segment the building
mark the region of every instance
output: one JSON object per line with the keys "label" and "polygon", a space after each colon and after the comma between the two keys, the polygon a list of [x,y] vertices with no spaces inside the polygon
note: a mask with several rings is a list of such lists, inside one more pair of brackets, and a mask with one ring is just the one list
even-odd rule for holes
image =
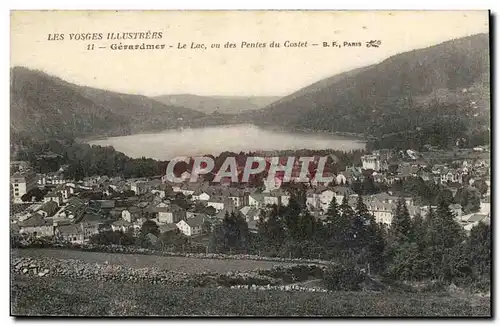
{"label": "building", "polygon": [[490,220],[490,215],[488,214],[482,214],[477,213],[473,214],[470,214],[468,218],[464,221],[463,225],[464,229],[468,232],[475,226],[479,224],[481,222],[490,225],[491,221]]}
{"label": "building", "polygon": [[127,232],[132,226],[133,225],[129,222],[123,219],[119,219],[111,224],[112,231],[117,232],[115,231]]}
{"label": "building", "polygon": [[231,201],[234,207],[239,208],[248,205],[248,194],[246,194],[238,189],[228,189],[227,197],[229,201]]}
{"label": "building", "polygon": [[198,190],[193,193],[192,198],[194,200],[204,201],[208,201],[210,199],[210,195],[206,192],[199,190]]}
{"label": "building", "polygon": [[394,204],[386,203],[378,201],[373,201],[367,204],[368,211],[374,216],[376,222],[378,223],[382,223],[388,225],[392,224],[393,212]]}
{"label": "building", "polygon": [[225,204],[225,198],[221,196],[212,196],[207,203],[207,206],[211,206],[215,208],[217,210],[215,211],[220,211],[224,209],[226,205]]}
{"label": "building", "polygon": [[203,217],[201,216],[197,216],[195,217],[190,219],[182,220],[176,224],[179,229],[184,235],[189,236],[193,236],[198,235],[202,233],[202,228],[204,221]]}
{"label": "building", "polygon": [[121,212],[122,219],[130,223],[131,223],[138,219],[142,217],[142,212],[140,208],[133,206],[130,207],[126,209]]}
{"label": "building", "polygon": [[245,206],[239,210],[240,214],[244,217],[247,222],[249,222],[255,220],[259,220],[261,216],[261,211],[255,207],[251,206]]}
{"label": "building", "polygon": [[55,202],[59,205],[61,205],[63,202],[63,197],[61,193],[52,191],[52,192],[47,193],[44,197],[44,201],[45,203],[50,202]]}
{"label": "building", "polygon": [[87,202],[83,201],[83,200],[76,197],[71,197],[64,208],[58,212],[58,217],[62,218],[73,219],[71,220],[78,219],[83,216],[84,213],[87,206]]}
{"label": "building", "polygon": [[30,235],[36,237],[52,237],[54,234],[54,228],[52,220],[48,219],[44,219],[42,215],[36,213],[26,220],[19,222],[19,234],[25,234]]}
{"label": "building", "polygon": [[176,223],[184,219],[186,219],[186,210],[185,210],[177,205],[174,205],[176,204],[165,207],[156,207],[155,210],[158,214],[158,222],[162,224],[165,224]]}
{"label": "building", "polygon": [[45,218],[48,217],[52,217],[59,209],[58,203],[57,203],[54,201],[51,201],[44,203],[37,212],[38,213],[43,217]]}
{"label": "building", "polygon": [[263,205],[264,207],[264,197],[262,193],[253,193],[248,196],[248,205],[251,206],[258,208],[261,208]]}
{"label": "building", "polygon": [[285,194],[280,190],[278,189],[267,192],[262,192],[263,198],[263,202],[264,206],[273,205],[281,205],[281,199],[283,194]]}
{"label": "building", "polygon": [[83,244],[84,242],[84,235],[82,231],[81,225],[77,224],[68,224],[70,225],[65,225],[57,226],[55,229],[55,234],[56,238],[62,241],[67,242],[74,244]]}
{"label": "building", "polygon": [[[336,195],[334,191],[329,189],[325,190],[319,194],[319,205],[324,212],[326,212],[330,204],[334,197],[336,198]],[[341,202],[338,202],[336,203],[340,205]]]}
{"label": "building", "polygon": [[133,192],[137,195],[142,195],[147,193],[151,191],[152,190],[152,186],[149,182],[145,181],[139,181],[135,182],[132,182],[130,186],[130,190],[135,191]]}
{"label": "building", "polygon": [[71,180],[64,178],[64,176],[62,172],[58,171],[59,172],[52,172],[45,174],[41,174],[37,176],[37,184],[45,186],[46,185],[59,185],[64,184],[71,181]]}
{"label": "building", "polygon": [[179,230],[177,226],[177,223],[170,223],[168,224],[163,224],[159,225],[159,230],[160,234],[168,233],[173,234],[175,234]]}
{"label": "building", "polygon": [[490,196],[486,196],[485,198],[481,199],[480,206],[480,213],[487,214],[488,214],[492,211],[491,210]]}
{"label": "building", "polygon": [[29,171],[18,172],[14,173],[11,177],[10,181],[13,188],[13,201],[16,203],[22,203],[21,197],[27,193],[31,190],[37,187],[37,179],[36,174],[28,170]]}
{"label": "building", "polygon": [[371,154],[373,155],[365,155],[361,157],[363,170],[364,169],[366,170],[370,169],[376,171],[381,171],[382,169],[382,164],[381,159],[379,155]]}

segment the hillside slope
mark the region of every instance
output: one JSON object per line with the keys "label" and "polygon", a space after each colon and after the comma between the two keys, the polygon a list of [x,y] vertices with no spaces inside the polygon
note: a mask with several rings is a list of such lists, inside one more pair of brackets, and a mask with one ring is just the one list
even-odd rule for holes
{"label": "hillside slope", "polygon": [[437,128],[456,131],[453,135],[448,135],[450,139],[461,136],[459,130],[467,131],[485,128],[489,125],[490,106],[489,99],[489,38],[487,34],[479,34],[446,42],[428,48],[411,51],[393,56],[378,64],[337,75],[304,88],[250,115],[252,122],[263,125],[281,125],[297,129],[361,133],[379,137],[409,131],[429,130]]}
{"label": "hillside slope", "polygon": [[175,94],[173,95],[165,95],[154,97],[154,99],[165,104],[183,107],[199,111],[208,114],[214,113],[215,112],[223,114],[238,114],[247,111],[257,110],[266,106],[280,99],[280,97],[270,96],[257,96],[253,97],[249,96],[203,96],[188,94]]}
{"label": "hillside slope", "polygon": [[135,132],[166,129],[181,126],[187,121],[204,116],[201,112],[164,104],[142,95],[132,95],[119,93],[71,84],[59,78],[51,76],[42,72],[20,67],[16,67],[11,70],[11,83],[10,92],[11,132],[15,134],[27,134],[38,139],[77,137],[104,135],[121,135]]}

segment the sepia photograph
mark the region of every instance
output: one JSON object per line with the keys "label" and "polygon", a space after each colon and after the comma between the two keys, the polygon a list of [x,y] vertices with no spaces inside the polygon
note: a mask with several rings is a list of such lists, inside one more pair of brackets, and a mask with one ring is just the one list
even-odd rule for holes
{"label": "sepia photograph", "polygon": [[10,314],[14,317],[254,317],[407,318],[492,317],[491,152],[491,16],[488,10],[341,10],[210,10],[11,10],[10,17],[10,201],[9,228]]}

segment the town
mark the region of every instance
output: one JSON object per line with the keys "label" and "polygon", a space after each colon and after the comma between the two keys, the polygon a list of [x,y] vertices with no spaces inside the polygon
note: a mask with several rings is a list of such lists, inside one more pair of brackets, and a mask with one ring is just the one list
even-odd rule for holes
{"label": "town", "polygon": [[[11,232],[30,237],[50,237],[55,241],[81,244],[89,242],[93,235],[106,231],[139,232],[146,221],[151,221],[158,226],[159,233],[179,233],[191,239],[202,238],[217,224],[221,222],[226,214],[237,213],[245,219],[251,232],[257,232],[257,223],[274,206],[287,206],[290,197],[285,184],[281,185],[279,177],[272,181],[264,180],[262,187],[242,187],[229,179],[216,183],[201,179],[196,182],[172,183],[160,177],[126,179],[119,177],[97,176],[87,177],[79,181],[64,179],[64,165],[56,172],[41,174],[34,173],[27,161],[11,161]],[[457,153],[445,153],[437,156],[435,151],[419,153],[411,150],[396,152],[389,150],[379,150],[361,156],[361,166],[349,166],[343,171],[330,175],[331,183],[311,182],[306,189],[306,207],[319,222],[323,220],[333,198],[340,204],[345,197],[353,208],[358,196],[363,194],[363,199],[376,222],[390,227],[396,205],[400,196],[404,199],[411,217],[418,215],[425,217],[430,207],[414,184],[433,185],[452,199],[449,207],[465,230],[469,230],[480,222],[490,223],[490,161],[487,149],[480,147],[464,151],[457,159]],[[150,234],[150,239],[155,243],[158,234]],[[374,188],[363,193],[363,185]],[[440,157],[448,163],[435,162]]]}

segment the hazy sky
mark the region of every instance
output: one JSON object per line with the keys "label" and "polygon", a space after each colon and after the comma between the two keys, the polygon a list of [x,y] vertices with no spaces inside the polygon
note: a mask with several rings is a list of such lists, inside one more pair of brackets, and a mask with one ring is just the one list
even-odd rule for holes
{"label": "hazy sky", "polygon": [[[150,95],[189,93],[203,95],[286,95],[323,78],[354,68],[378,62],[392,55],[417,48],[427,47],[451,39],[488,31],[488,11],[366,11],[348,12],[309,11],[233,12],[218,11],[206,12],[145,11],[141,12],[90,12],[18,11],[11,14],[11,65],[40,69],[74,83],[123,92]],[[239,46],[242,41],[269,43],[274,40],[282,43],[287,40],[320,44],[324,41],[351,42],[363,42],[363,48],[325,48],[321,46],[302,48],[272,48],[185,50],[176,50],[177,43],[203,43],[207,44],[233,42]],[[77,41],[69,39],[69,33],[103,33],[104,39],[109,32],[148,32],[162,32],[162,39],[114,41],[105,39],[98,41]],[[125,44],[160,44],[173,45],[172,49],[158,50],[112,51],[108,47],[121,42]],[[65,33],[65,41],[48,41],[48,34]],[[370,40],[382,40],[380,48],[365,48],[364,43]],[[95,43],[95,51],[87,51],[86,46]],[[97,49],[104,45],[107,49]]]}

